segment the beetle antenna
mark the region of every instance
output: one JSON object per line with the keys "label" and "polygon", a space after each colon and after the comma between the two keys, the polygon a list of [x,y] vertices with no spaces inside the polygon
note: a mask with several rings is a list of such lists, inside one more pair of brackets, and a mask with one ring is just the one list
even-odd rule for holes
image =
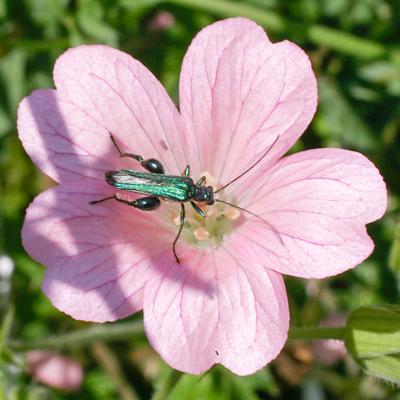
{"label": "beetle antenna", "polygon": [[123,155],[123,154],[115,139],[113,135],[109,130],[108,133],[109,131],[109,135],[113,144],[117,150],[121,158]]}
{"label": "beetle antenna", "polygon": [[223,203],[224,204],[234,208],[240,210],[253,216],[265,223],[272,231],[277,237],[283,246],[284,244],[280,234],[273,225],[272,226],[269,222],[258,215],[248,210],[241,207],[225,201],[219,199],[215,199],[215,202]]}
{"label": "beetle antenna", "polygon": [[217,193],[221,191],[242,177],[246,174],[251,170],[264,159],[273,147],[277,142],[279,137],[279,134],[269,147],[261,157],[253,164],[242,173],[232,180],[214,192],[215,193]]}

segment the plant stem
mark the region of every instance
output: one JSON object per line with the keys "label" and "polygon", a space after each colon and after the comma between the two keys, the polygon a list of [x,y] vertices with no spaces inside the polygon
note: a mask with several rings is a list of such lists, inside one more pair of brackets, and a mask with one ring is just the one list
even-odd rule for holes
{"label": "plant stem", "polygon": [[2,353],[3,349],[5,346],[4,345],[8,338],[10,333],[14,317],[14,306],[10,305],[7,310],[1,322],[0,331],[0,354]]}
{"label": "plant stem", "polygon": [[152,400],[164,400],[168,399],[169,396],[174,387],[180,378],[183,374],[182,372],[172,369],[171,370],[168,376],[158,389],[157,389],[152,398]]}
{"label": "plant stem", "polygon": [[289,332],[289,340],[323,340],[328,339],[345,340],[347,330],[345,326],[341,326],[339,327],[292,327]]}
{"label": "plant stem", "polygon": [[[33,349],[60,349],[70,347],[83,347],[91,344],[96,340],[100,340],[107,342],[118,340],[126,340],[143,333],[143,327],[142,323],[138,321],[133,322],[111,323],[100,325],[96,325],[64,334],[52,336],[45,338],[24,341],[20,340],[9,340],[7,343],[12,350],[19,351],[25,351]],[[346,332],[346,327],[292,327],[289,332],[289,340],[310,340],[331,339],[344,340]]]}
{"label": "plant stem", "polygon": [[135,322],[109,323],[98,325],[94,325],[84,329],[80,329],[69,333],[38,339],[24,341],[20,340],[14,340],[7,342],[10,348],[17,351],[24,351],[34,349],[57,349],[69,347],[80,347],[92,344],[94,340],[99,340],[108,341],[128,339],[135,335],[143,333],[143,325],[141,321],[133,321]]}
{"label": "plant stem", "polygon": [[312,25],[304,25],[304,23],[289,20],[272,11],[266,10],[257,6],[224,0],[163,0],[164,2],[200,10],[222,17],[226,17],[241,16],[250,18],[267,28],[270,31],[280,33],[291,31],[304,34],[307,39],[312,43],[319,46],[325,46],[342,53],[363,59],[372,59],[381,58],[386,56],[396,62],[400,62],[399,57],[399,49],[388,49],[382,44],[325,26],[316,24]]}
{"label": "plant stem", "polygon": [[100,341],[95,341],[91,346],[92,353],[94,357],[110,377],[112,381],[115,385],[121,399],[122,400],[138,400],[139,398],[134,389],[129,383],[121,367],[118,359],[112,350],[104,343]]}

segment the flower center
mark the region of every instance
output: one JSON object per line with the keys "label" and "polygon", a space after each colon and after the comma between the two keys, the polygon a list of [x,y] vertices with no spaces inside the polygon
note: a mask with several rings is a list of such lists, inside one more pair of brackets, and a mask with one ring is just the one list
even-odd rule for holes
{"label": "flower center", "polygon": [[[223,203],[216,202],[212,205],[208,205],[200,203],[196,203],[206,214],[205,218],[200,215],[190,204],[186,204],[186,211],[185,222],[181,234],[181,238],[190,244],[205,247],[218,247],[226,236],[238,225],[242,222],[242,215],[241,211]],[[206,172],[200,175],[206,177],[206,186],[212,186],[215,191],[217,186],[215,180],[209,173]],[[173,215],[173,221],[176,227],[180,227],[180,214],[176,211]],[[235,199],[226,199],[221,191],[220,196],[221,200],[228,201],[235,204]]]}

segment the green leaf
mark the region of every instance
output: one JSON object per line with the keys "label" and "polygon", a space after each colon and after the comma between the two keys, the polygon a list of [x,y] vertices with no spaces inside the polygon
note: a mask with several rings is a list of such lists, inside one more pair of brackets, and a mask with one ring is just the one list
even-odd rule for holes
{"label": "green leaf", "polygon": [[348,350],[353,356],[359,365],[366,373],[394,383],[400,383],[400,306],[390,305],[384,305],[380,306],[368,306],[362,307],[351,314],[348,320],[347,327],[348,328],[345,342]]}
{"label": "green leaf", "polygon": [[346,13],[346,12],[348,5],[348,4],[346,0],[321,0],[321,5],[323,9],[323,11],[326,16],[333,17],[339,17],[344,15],[342,14]]}
{"label": "green leaf", "polygon": [[46,38],[53,38],[53,39],[59,35],[60,27],[61,22],[64,15],[69,2],[68,0],[25,0],[26,5],[26,9],[34,23],[39,27],[44,27],[43,33]]}
{"label": "green leaf", "polygon": [[0,138],[9,132],[13,127],[14,121],[12,121],[8,113],[1,107],[0,108]]}
{"label": "green leaf", "polygon": [[388,261],[389,266],[392,270],[396,272],[400,272],[400,222],[397,226],[393,240],[390,250],[389,257],[389,263]]}
{"label": "green leaf", "polygon": [[5,345],[5,343],[9,335],[13,321],[14,317],[14,307],[10,306],[8,309],[1,322],[0,331],[0,354],[1,354]]}
{"label": "green leaf", "polygon": [[400,66],[393,64],[388,61],[383,61],[383,60],[367,64],[360,68],[359,72],[361,77],[371,82],[376,83],[386,83],[390,81],[400,79]]}
{"label": "green leaf", "polygon": [[259,371],[251,375],[245,376],[237,376],[227,371],[226,372],[230,377],[232,381],[235,393],[237,393],[237,398],[242,400],[255,400],[260,399],[256,392],[264,392],[270,395],[276,397],[279,393],[279,388],[268,368],[264,368]]}
{"label": "green leaf", "polygon": [[78,2],[79,6],[77,16],[77,21],[80,28],[83,32],[101,42],[116,47],[118,46],[118,33],[115,29],[108,25],[104,18],[104,10],[99,2],[95,0],[82,0]]}
{"label": "green leaf", "polygon": [[376,84],[384,85],[389,93],[396,96],[400,95],[400,66],[392,62],[382,60],[377,62],[371,63],[365,66],[360,69],[360,76],[369,81]]}
{"label": "green leaf", "polygon": [[338,86],[332,81],[326,78],[320,78],[318,82],[319,92],[319,112],[316,119],[315,126],[317,131],[321,136],[326,138],[326,145],[331,146],[338,146],[343,145],[355,148],[364,151],[368,151],[377,147],[377,141],[373,132],[358,114],[355,108],[346,98],[341,92]]}
{"label": "green leaf", "polygon": [[96,370],[91,369],[86,375],[84,383],[84,386],[87,392],[91,395],[90,398],[102,400],[116,399],[115,384],[102,370],[94,369]]}
{"label": "green leaf", "polygon": [[61,19],[68,5],[68,0],[25,0],[26,5],[26,9],[29,13],[34,22],[40,25],[45,26]]}
{"label": "green leaf", "polygon": [[159,4],[163,2],[163,0],[138,0],[134,1],[130,0],[120,0],[120,6],[127,9],[131,11],[138,11],[144,8],[150,8]]}
{"label": "green leaf", "polygon": [[7,14],[7,7],[6,0],[0,0],[0,20],[4,20],[6,18]]}
{"label": "green leaf", "polygon": [[213,378],[213,374],[207,373],[201,377],[197,376],[187,375],[188,374],[183,375],[172,391],[170,397],[171,400],[178,400],[182,399],[191,400],[203,399],[214,400],[226,400],[230,399],[229,394],[219,391],[214,382]]}
{"label": "green leaf", "polygon": [[10,111],[11,115],[15,115],[19,101],[21,100],[26,91],[26,83],[25,68],[27,60],[27,55],[25,51],[21,49],[15,48],[0,60],[0,78],[5,88],[5,93],[8,107]]}

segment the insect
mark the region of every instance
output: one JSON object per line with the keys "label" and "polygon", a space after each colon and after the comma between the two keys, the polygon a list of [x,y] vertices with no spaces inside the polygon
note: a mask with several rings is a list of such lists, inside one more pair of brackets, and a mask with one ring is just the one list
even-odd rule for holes
{"label": "insect", "polygon": [[181,176],[175,175],[167,175],[161,162],[153,158],[145,159],[141,156],[136,154],[122,152],[112,134],[110,133],[111,140],[121,157],[129,157],[139,162],[143,168],[150,172],[146,172],[130,169],[122,169],[105,172],[105,181],[117,189],[150,195],[133,200],[127,200],[120,197],[117,193],[112,196],[90,202],[92,205],[113,199],[130,206],[134,207],[143,211],[151,211],[157,209],[161,203],[160,199],[167,200],[179,203],[181,208],[180,215],[180,224],[178,232],[173,242],[172,247],[174,256],[178,264],[181,263],[176,251],[176,246],[182,231],[185,221],[185,203],[189,202],[194,209],[201,217],[205,218],[206,214],[203,210],[197,203],[202,203],[206,205],[213,205],[216,201],[245,212],[259,219],[268,225],[277,235],[277,233],[270,223],[250,211],[220,199],[215,199],[214,195],[223,190],[246,174],[258,164],[269,152],[278,140],[279,135],[259,159],[242,173],[214,192],[213,186],[206,186],[206,177],[203,176],[195,183],[190,176],[190,165],[186,166]]}

